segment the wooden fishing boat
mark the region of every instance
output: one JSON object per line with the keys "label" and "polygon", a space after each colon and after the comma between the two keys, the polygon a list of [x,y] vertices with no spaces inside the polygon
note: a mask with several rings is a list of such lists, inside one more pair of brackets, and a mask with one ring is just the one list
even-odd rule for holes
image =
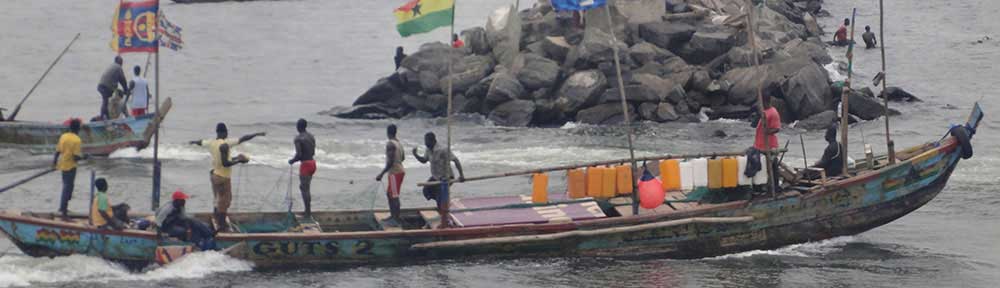
{"label": "wooden fishing boat", "polygon": [[[218,234],[217,241],[221,247],[235,247],[227,251],[230,255],[253,262],[258,268],[304,266],[350,265],[478,256],[520,257],[575,256],[683,258],[709,257],[750,250],[777,248],[781,246],[861,233],[891,222],[923,206],[941,192],[960,160],[971,156],[970,138],[984,115],[977,104],[967,124],[950,129],[951,136],[895,152],[897,162],[891,163],[886,156],[875,157],[873,166],[861,165],[851,171],[850,177],[832,178],[827,181],[799,181],[774,194],[757,195],[749,199],[717,203],[702,201],[690,202],[690,194],[675,190],[666,195],[669,204],[634,215],[628,198],[594,199],[563,199],[554,194],[548,203],[532,204],[529,196],[453,199],[450,217],[460,228],[432,229],[439,217],[433,208],[404,210],[402,227],[383,226],[380,219],[388,214],[383,211],[342,211],[314,213],[315,224],[299,221],[290,213],[235,213],[229,217],[242,232]],[[175,240],[158,239],[154,232],[131,230],[118,231],[102,230],[86,224],[86,218],[80,215],[70,221],[60,220],[51,213],[36,213],[8,210],[0,213],[0,229],[26,254],[37,257],[76,254],[90,255],[141,266],[153,262],[156,247],[180,243]],[[199,218],[208,221],[209,214],[199,214]]]}
{"label": "wooden fishing boat", "polygon": [[[135,117],[130,117],[107,121],[102,121],[83,123],[79,136],[83,142],[82,153],[97,156],[106,156],[119,149],[131,147],[142,149],[148,146],[158,126],[164,119],[171,107],[171,101],[169,97],[161,106],[159,115],[153,113]],[[0,121],[0,147],[20,149],[36,154],[53,153],[60,136],[67,131],[67,125],[60,123],[54,123],[19,121]]]}

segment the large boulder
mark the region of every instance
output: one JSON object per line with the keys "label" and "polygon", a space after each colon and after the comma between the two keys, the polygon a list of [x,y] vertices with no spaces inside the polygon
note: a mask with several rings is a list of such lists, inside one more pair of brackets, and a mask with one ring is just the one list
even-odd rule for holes
{"label": "large boulder", "polygon": [[664,102],[658,104],[655,113],[655,121],[661,122],[676,121],[680,119],[680,114],[674,106],[669,103]]}
{"label": "large boulder", "polygon": [[715,29],[715,31],[699,31],[693,34],[690,40],[680,51],[679,55],[689,63],[696,64],[704,64],[728,52],[736,42],[735,37],[735,31],[728,29]]}
{"label": "large boulder", "polygon": [[453,92],[461,92],[466,90],[491,73],[493,69],[494,65],[492,58],[488,56],[483,56],[474,55],[464,57],[461,62],[455,63],[452,69],[453,73],[440,79],[439,84],[440,90],[446,92],[449,82],[447,81],[452,81],[451,83]]}
{"label": "large boulder", "polygon": [[817,64],[813,64],[803,67],[782,85],[782,95],[791,112],[799,119],[804,119],[825,110],[831,100],[831,90],[828,81],[828,77],[824,69]]}
{"label": "large boulder", "polygon": [[[891,101],[912,102],[922,102],[922,100],[910,93],[906,91],[899,87],[890,86],[882,92],[889,97],[887,98]],[[882,94],[879,94],[879,98],[883,97]]]}
{"label": "large boulder", "polygon": [[821,65],[825,65],[833,61],[826,49],[822,44],[809,41],[804,41],[800,39],[795,39],[784,44],[779,52],[782,54],[776,57],[783,57],[787,58],[805,55]]}
{"label": "large boulder", "polygon": [[564,118],[563,114],[557,108],[554,100],[548,99],[535,99],[535,108],[534,115],[532,119],[533,123],[537,125],[555,124]]}
{"label": "large boulder", "polygon": [[675,22],[652,22],[639,25],[639,36],[644,40],[664,49],[675,51],[683,46],[691,37],[695,32],[695,27],[685,23]]}
{"label": "large boulder", "polygon": [[756,102],[758,86],[762,85],[762,91],[764,95],[779,95],[782,83],[788,78],[798,73],[803,67],[817,64],[810,59],[804,56],[780,59],[775,60],[776,62],[758,66],[734,68],[728,71],[720,78],[722,85],[728,87],[729,95],[729,103],[734,104],[748,105]]}
{"label": "large boulder", "polygon": [[823,32],[816,19],[811,13],[805,13],[803,16],[803,23],[809,36],[814,37],[819,37],[823,35]]}
{"label": "large boulder", "polygon": [[418,80],[420,85],[420,91],[423,91],[425,93],[439,93],[442,91],[440,83],[440,78],[435,72],[429,71],[418,72]]}
{"label": "large boulder", "polygon": [[837,112],[830,110],[825,110],[825,111],[818,113],[798,122],[795,127],[808,130],[821,130],[830,127],[837,117]]}
{"label": "large boulder", "polygon": [[558,110],[565,115],[574,115],[578,110],[598,103],[602,94],[607,87],[607,80],[602,73],[596,70],[586,70],[577,72],[568,77],[557,92],[555,104]]}
{"label": "large boulder", "polygon": [[448,68],[447,65],[450,57],[450,63],[459,63],[465,55],[461,50],[452,48],[448,45],[438,42],[423,44],[418,51],[409,55],[403,60],[400,66],[416,72],[421,72],[426,71],[434,73],[440,77],[446,76]]}
{"label": "large boulder", "polygon": [[550,36],[545,38],[541,41],[542,45],[542,49],[548,57],[559,62],[563,62],[572,47],[563,36]]}
{"label": "large boulder", "polygon": [[666,3],[662,0],[633,0],[631,1],[617,1],[613,3],[617,8],[627,19],[628,23],[637,23],[660,22],[666,11]]}
{"label": "large boulder", "polygon": [[486,30],[482,27],[476,27],[468,29],[462,31],[461,35],[467,47],[474,53],[478,55],[486,55],[490,53],[490,49],[489,43],[486,37]]}
{"label": "large boulder", "polygon": [[[589,108],[581,110],[576,114],[576,120],[581,123],[598,125],[615,124],[623,123],[625,118],[624,119],[621,103],[606,103]],[[634,121],[638,115],[636,115],[634,107],[632,105],[628,105],[630,120]]]}
{"label": "large boulder", "polygon": [[390,77],[386,77],[378,80],[375,85],[371,87],[358,98],[354,101],[353,105],[361,105],[384,102],[397,95],[401,92],[399,87],[390,80]]}
{"label": "large boulder", "polygon": [[614,41],[610,34],[606,33],[602,30],[596,29],[589,29],[585,32],[583,42],[578,47],[578,60],[583,60],[587,63],[594,64],[614,61],[614,49],[616,45],[620,54],[622,65],[627,65],[631,62],[628,58],[622,57],[628,50],[626,43],[620,40]]}
{"label": "large boulder", "polygon": [[511,101],[520,98],[525,94],[525,90],[518,80],[505,71],[499,71],[491,76],[492,78],[492,82],[486,95],[485,99],[487,105],[492,106]]}
{"label": "large boulder", "polygon": [[525,100],[514,100],[501,104],[488,114],[488,119],[494,122],[494,124],[501,126],[520,127],[524,127],[531,123],[535,110],[535,105],[533,101]]}
{"label": "large boulder", "polygon": [[406,113],[407,109],[404,108],[394,107],[381,103],[372,103],[370,104],[363,104],[350,107],[335,107],[327,111],[321,112],[318,114],[331,116],[346,119],[362,119],[369,120],[393,118],[397,118],[401,117]]}
{"label": "large boulder", "polygon": [[628,53],[634,61],[638,64],[656,63],[665,61],[667,59],[675,56],[674,54],[667,50],[648,42],[641,42],[629,48]]}
{"label": "large boulder", "polygon": [[532,54],[523,54],[525,59],[524,66],[519,72],[517,76],[518,79],[523,85],[525,89],[532,90],[549,87],[555,84],[558,79],[560,68],[556,62],[543,57]]}
{"label": "large boulder", "polygon": [[485,28],[487,40],[490,45],[492,53],[499,65],[510,68],[520,50],[520,43],[522,28],[520,18],[512,5],[501,7],[495,10],[488,18],[487,24]]}
{"label": "large boulder", "polygon": [[856,90],[851,90],[848,101],[849,109],[849,113],[863,120],[871,120],[876,119],[884,114],[884,108],[878,100],[877,98],[871,97],[860,91]]}
{"label": "large boulder", "polygon": [[645,103],[641,103],[639,106],[638,112],[641,119],[646,120],[652,121],[656,121],[656,115],[655,115],[658,104],[656,103],[647,102]]}

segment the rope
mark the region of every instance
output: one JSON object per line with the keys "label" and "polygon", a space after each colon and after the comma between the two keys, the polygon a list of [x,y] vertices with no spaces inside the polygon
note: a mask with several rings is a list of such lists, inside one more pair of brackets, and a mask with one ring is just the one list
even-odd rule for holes
{"label": "rope", "polygon": [[290,215],[292,213],[293,205],[294,202],[292,193],[294,180],[293,179],[293,166],[289,164],[289,179],[287,187],[286,199],[285,200],[287,203],[287,210]]}

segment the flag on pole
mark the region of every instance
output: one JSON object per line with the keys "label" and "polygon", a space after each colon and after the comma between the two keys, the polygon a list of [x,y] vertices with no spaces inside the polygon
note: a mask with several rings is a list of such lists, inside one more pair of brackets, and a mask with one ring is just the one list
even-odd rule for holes
{"label": "flag on pole", "polygon": [[439,27],[452,25],[454,20],[454,0],[412,0],[394,10],[397,21],[397,30],[402,37],[406,37],[410,35],[429,32]]}
{"label": "flag on pole", "polygon": [[112,26],[113,37],[111,43],[111,49],[119,53],[144,52],[155,53],[158,49],[157,37],[156,34],[157,26],[158,0],[134,0],[128,1],[122,0],[116,9]]}
{"label": "flag on pole", "polygon": [[182,28],[172,23],[166,18],[165,14],[161,11],[159,15],[159,25],[157,30],[159,45],[175,51],[178,51],[183,48],[184,41],[183,43],[181,32]]}
{"label": "flag on pole", "polygon": [[606,5],[607,0],[551,0],[552,7],[558,11],[580,11],[587,10],[600,7]]}

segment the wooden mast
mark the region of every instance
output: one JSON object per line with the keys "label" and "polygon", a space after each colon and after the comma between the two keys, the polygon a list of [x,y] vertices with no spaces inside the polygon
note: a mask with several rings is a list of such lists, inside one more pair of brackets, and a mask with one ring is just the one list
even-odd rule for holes
{"label": "wooden mast", "polygon": [[[760,62],[759,48],[756,39],[755,27],[756,23],[754,19],[754,6],[751,0],[747,0],[747,18],[746,23],[748,34],[748,40],[751,46],[752,52],[752,58],[754,67],[760,67]],[[757,94],[758,112],[761,117],[757,126],[764,125],[763,129],[765,134],[764,141],[765,148],[769,148],[771,144],[769,137],[766,136],[767,128],[767,116],[763,107],[764,99],[763,91],[762,87],[765,79],[762,78],[757,87]],[[767,190],[773,197],[775,193],[774,184],[777,179],[773,179],[774,172],[770,170],[774,168],[771,149],[765,149],[764,153],[765,157],[765,162],[766,168],[762,170],[767,172]]]}
{"label": "wooden mast", "polygon": [[855,19],[856,13],[856,8],[852,9],[851,28],[848,46],[848,76],[842,91],[841,98],[841,119],[840,123],[841,143],[842,159],[842,173],[844,176],[848,176],[848,163],[847,159],[848,151],[848,127],[850,86],[853,73],[853,48]]}
{"label": "wooden mast", "polygon": [[[152,206],[151,210],[156,211],[159,207],[160,202],[161,174],[161,166],[158,160],[159,126],[161,121],[155,121],[155,128],[153,152],[153,164],[152,203],[151,201]],[[157,40],[156,46],[155,59],[155,65],[156,69],[155,78],[156,85],[154,99],[155,97],[155,114],[157,118],[161,118],[160,111],[160,77],[159,44]],[[159,11],[155,26],[159,27],[159,15],[163,14]],[[161,1],[157,0],[157,6],[158,8]]]}
{"label": "wooden mast", "polygon": [[889,110],[888,106],[889,104],[888,95],[885,94],[887,89],[886,79],[886,63],[885,48],[884,11],[884,0],[879,0],[880,10],[879,18],[880,22],[880,33],[879,35],[880,39],[881,61],[882,69],[881,76],[882,96],[884,101],[883,112],[885,119],[885,132],[887,149],[887,153],[889,160],[889,165],[894,164],[896,160],[893,141],[891,139],[889,121]]}
{"label": "wooden mast", "polygon": [[631,195],[632,199],[632,209],[633,215],[638,215],[639,211],[639,202],[636,187],[637,165],[634,149],[633,140],[633,135],[624,86],[620,64],[617,42],[613,20],[610,13],[611,8],[611,4],[605,4],[605,8],[608,24],[608,29],[612,37],[612,42],[611,44],[613,52],[619,91],[624,118],[623,122],[626,130],[632,172],[632,182],[631,180],[632,191]]}

